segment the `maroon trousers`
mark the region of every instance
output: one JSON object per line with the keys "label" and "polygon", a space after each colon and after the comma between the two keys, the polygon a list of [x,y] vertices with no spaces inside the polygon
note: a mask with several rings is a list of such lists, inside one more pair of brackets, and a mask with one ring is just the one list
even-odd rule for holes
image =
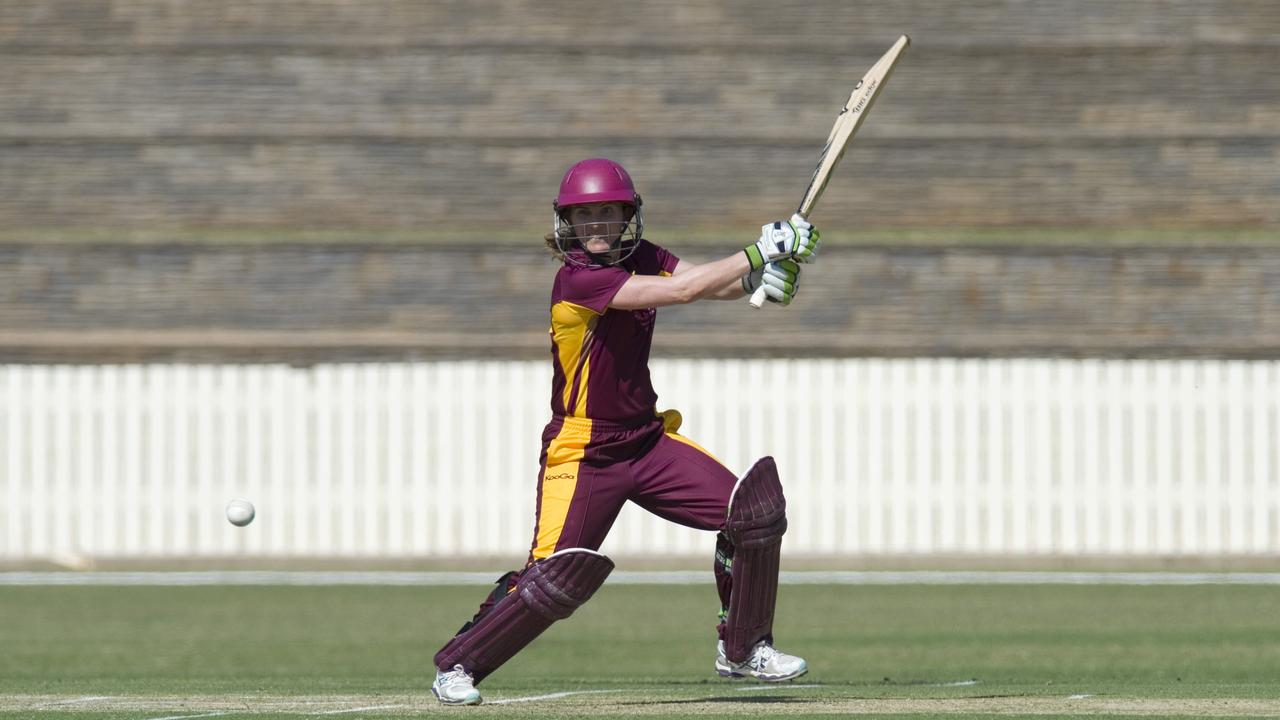
{"label": "maroon trousers", "polygon": [[[650,421],[631,427],[572,417],[555,417],[544,430],[537,498],[537,522],[526,568],[560,550],[575,548],[598,550],[627,500],[665,519],[700,530],[717,531],[713,569],[721,606],[720,638],[724,638],[726,616],[732,589],[731,566],[734,549],[723,532],[731,495],[738,478],[711,454],[677,433],[680,421],[678,412],[668,411]],[[458,634],[466,633],[518,584],[524,569],[502,576],[471,622],[465,624]]]}
{"label": "maroon trousers", "polygon": [[679,415],[671,411],[638,427],[627,427],[578,418],[556,417],[545,428],[537,497],[537,522],[528,562],[539,560],[558,550],[575,547],[598,550],[624,504],[630,501],[661,517],[684,526],[711,531],[723,530],[729,499],[738,477],[705,450],[677,433]]}

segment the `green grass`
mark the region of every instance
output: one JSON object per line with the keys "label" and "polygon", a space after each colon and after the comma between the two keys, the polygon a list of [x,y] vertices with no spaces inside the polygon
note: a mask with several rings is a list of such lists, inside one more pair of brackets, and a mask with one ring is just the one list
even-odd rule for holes
{"label": "green grass", "polygon": [[[0,589],[0,718],[155,718],[218,712],[220,717],[316,717],[316,711],[392,704],[395,708],[327,716],[373,718],[448,711],[526,717],[659,715],[665,717],[815,716],[863,712],[910,717],[1106,714],[1110,716],[1280,715],[1280,590],[1251,586],[785,586],[780,590],[779,647],[807,656],[812,670],[799,684],[821,687],[757,686],[720,680],[712,672],[715,592],[708,586],[606,586],[574,616],[556,626],[481,686],[489,700],[571,691],[611,691],[540,701],[463,710],[437,707],[428,692],[430,656],[469,615],[486,590],[478,587],[45,587]],[[110,700],[48,705],[88,696],[111,696]]]}

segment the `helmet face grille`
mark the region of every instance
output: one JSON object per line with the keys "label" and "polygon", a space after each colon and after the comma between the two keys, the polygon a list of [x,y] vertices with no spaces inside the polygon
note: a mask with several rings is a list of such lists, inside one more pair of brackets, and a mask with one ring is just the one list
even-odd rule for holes
{"label": "helmet face grille", "polygon": [[591,253],[582,245],[579,230],[582,226],[569,225],[558,211],[554,213],[553,233],[564,262],[579,267],[618,265],[631,258],[643,236],[643,219],[641,209],[637,206],[631,219],[623,225],[609,253]]}

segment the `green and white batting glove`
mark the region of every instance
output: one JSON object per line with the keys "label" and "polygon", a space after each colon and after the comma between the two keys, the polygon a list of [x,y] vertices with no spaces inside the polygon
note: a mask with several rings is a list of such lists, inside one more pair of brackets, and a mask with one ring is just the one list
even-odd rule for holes
{"label": "green and white batting glove", "polygon": [[820,236],[810,223],[798,214],[794,214],[789,220],[781,220],[762,226],[761,235],[754,244],[743,249],[749,258],[751,270],[756,270],[764,266],[767,262],[783,259],[790,259],[805,263],[815,260],[820,241]]}
{"label": "green and white batting glove", "polygon": [[798,291],[800,267],[795,261],[786,260],[767,263],[761,268],[743,276],[741,285],[749,296],[759,288],[763,286],[767,300],[784,306],[789,305]]}

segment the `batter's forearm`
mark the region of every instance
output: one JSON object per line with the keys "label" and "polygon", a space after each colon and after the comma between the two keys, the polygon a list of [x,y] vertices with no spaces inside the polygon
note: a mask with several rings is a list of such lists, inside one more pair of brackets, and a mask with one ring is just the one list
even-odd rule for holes
{"label": "batter's forearm", "polygon": [[742,297],[741,277],[750,271],[750,262],[744,253],[739,252],[721,260],[699,265],[675,277],[683,286],[684,293],[690,302],[700,299],[711,298],[721,299],[722,294],[736,287],[738,293],[733,297]]}
{"label": "batter's forearm", "polygon": [[716,300],[735,300],[740,299],[745,296],[747,292],[743,285],[742,278],[740,277],[735,279],[726,286],[715,291],[707,297]]}

